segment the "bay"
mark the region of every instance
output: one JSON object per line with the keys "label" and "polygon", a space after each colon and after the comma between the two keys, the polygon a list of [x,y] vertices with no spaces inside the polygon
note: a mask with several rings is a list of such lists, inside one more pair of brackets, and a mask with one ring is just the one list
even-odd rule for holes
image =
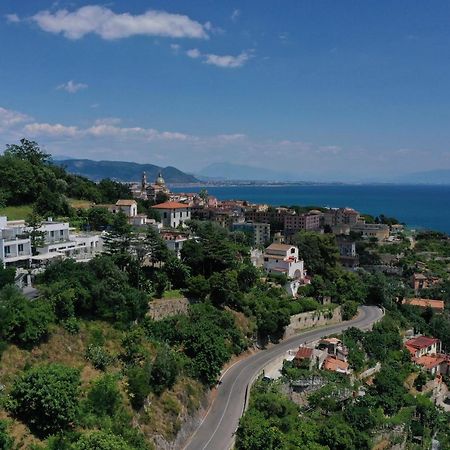
{"label": "bay", "polygon": [[[412,228],[425,228],[450,233],[450,185],[435,186],[427,185],[290,185],[268,186],[239,186],[206,186],[209,194],[221,200],[232,199],[248,200],[253,203],[264,203],[272,205],[307,205],[337,207],[351,207],[361,212],[376,215],[382,214],[395,217]],[[173,192],[198,192],[202,187],[173,187]]]}

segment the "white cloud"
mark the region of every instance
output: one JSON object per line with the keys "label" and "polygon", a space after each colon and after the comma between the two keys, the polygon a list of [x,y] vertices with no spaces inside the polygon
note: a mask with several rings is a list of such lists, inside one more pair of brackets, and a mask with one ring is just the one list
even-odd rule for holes
{"label": "white cloud", "polygon": [[74,137],[78,135],[79,131],[77,127],[73,126],[66,126],[59,124],[37,123],[29,123],[24,128],[25,133],[35,136],[36,135],[45,135],[55,137],[67,136],[68,137]]}
{"label": "white cloud", "polygon": [[189,49],[186,53],[188,57],[195,59],[201,57],[201,54],[199,50],[195,48],[196,49]]}
{"label": "white cloud", "polygon": [[181,47],[179,44],[175,44],[173,42],[170,46],[170,47],[175,54],[179,54],[178,53]]}
{"label": "white cloud", "polygon": [[12,128],[23,123],[31,121],[32,119],[31,117],[25,114],[12,110],[7,109],[0,106],[0,130],[4,130]]}
{"label": "white cloud", "polygon": [[20,21],[20,19],[18,15],[16,14],[6,14],[6,16],[5,16],[8,23],[19,23]]}
{"label": "white cloud", "polygon": [[205,64],[214,65],[218,67],[225,68],[235,68],[242,67],[252,56],[252,51],[242,51],[238,56],[228,55],[202,54],[198,49],[194,48],[187,51],[186,53],[188,57],[195,59],[202,58]]}
{"label": "white cloud", "polygon": [[251,56],[251,54],[244,51],[240,53],[240,54],[236,56],[228,55],[222,55],[208,54],[204,55],[206,59],[205,62],[207,64],[213,65],[224,68],[236,68],[241,67],[248,61]]}
{"label": "white cloud", "polygon": [[69,93],[73,94],[81,90],[89,88],[88,87],[88,85],[84,83],[77,83],[72,80],[69,80],[68,82],[61,84],[56,87],[57,90],[64,90]]}
{"label": "white cloud", "polygon": [[241,15],[241,11],[238,9],[234,9],[231,15],[231,20],[234,22],[236,22],[240,16]]}
{"label": "white cloud", "polygon": [[79,39],[90,33],[99,35],[103,39],[110,40],[130,37],[138,35],[180,38],[208,38],[207,31],[212,28],[210,23],[203,24],[191,19],[187,15],[174,14],[163,11],[150,10],[142,14],[135,15],[128,13],[117,14],[105,7],[96,5],[82,7],[73,12],[63,9],[53,12],[46,10],[38,13],[31,18],[44,31],[56,34],[62,33],[67,39]]}

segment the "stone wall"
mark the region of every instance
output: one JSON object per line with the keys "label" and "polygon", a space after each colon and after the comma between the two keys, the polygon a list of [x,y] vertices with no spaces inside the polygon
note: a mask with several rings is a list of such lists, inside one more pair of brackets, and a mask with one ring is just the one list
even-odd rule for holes
{"label": "stone wall", "polygon": [[187,314],[190,303],[187,298],[181,298],[177,299],[164,299],[151,301],[149,304],[149,310],[147,314],[150,317],[155,320],[161,320],[167,317],[179,314]]}
{"label": "stone wall", "polygon": [[302,313],[291,316],[290,324],[286,328],[283,338],[285,339],[290,337],[305,329],[322,326],[334,324],[342,322],[341,309],[340,307],[336,307],[333,311],[324,311],[322,312],[314,311]]}

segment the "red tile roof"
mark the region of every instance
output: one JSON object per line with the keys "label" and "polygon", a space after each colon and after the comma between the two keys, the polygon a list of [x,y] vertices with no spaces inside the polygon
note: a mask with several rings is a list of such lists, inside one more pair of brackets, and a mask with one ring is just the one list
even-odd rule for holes
{"label": "red tile roof", "polygon": [[323,366],[325,370],[335,371],[339,370],[343,371],[347,371],[349,368],[349,364],[346,362],[338,359],[333,356],[328,356],[325,361]]}
{"label": "red tile roof", "polygon": [[407,341],[405,344],[408,347],[418,350],[429,347],[430,346],[434,344],[439,342],[439,339],[429,337],[425,336],[418,336],[420,337],[413,338]]}
{"label": "red tile roof", "polygon": [[447,361],[447,357],[443,355],[425,355],[416,359],[416,364],[420,365],[426,368],[427,369],[431,369],[437,366],[446,361]]}
{"label": "red tile roof", "polygon": [[443,311],[444,309],[444,301],[440,300],[427,299],[419,298],[408,298],[410,299],[405,299],[403,300],[403,304],[405,304],[413,306],[424,307],[422,308],[430,307],[433,309],[435,309]]}
{"label": "red tile roof", "polygon": [[299,347],[299,348],[295,356],[295,359],[310,359],[312,355],[313,351],[313,349],[308,347]]}
{"label": "red tile roof", "polygon": [[177,202],[169,202],[171,201],[162,203],[152,206],[152,208],[159,209],[184,209],[189,208],[189,205]]}

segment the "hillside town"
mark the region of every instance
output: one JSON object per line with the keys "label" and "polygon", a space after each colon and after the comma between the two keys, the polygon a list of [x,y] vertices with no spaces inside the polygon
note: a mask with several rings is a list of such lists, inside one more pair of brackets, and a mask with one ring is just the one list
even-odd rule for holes
{"label": "hillside town", "polygon": [[[273,428],[282,442],[300,442],[296,448],[345,449],[425,448],[432,445],[446,445],[445,419],[450,412],[449,237],[443,234],[412,229],[387,216],[371,216],[347,206],[337,207],[255,204],[243,199],[217,199],[204,189],[196,193],[172,192],[160,172],[152,183],[144,173],[140,182],[120,183],[108,179],[96,183],[64,171],[49,163],[33,142],[24,141],[12,153],[2,157],[10,164],[29,164],[39,156],[42,175],[54,171],[65,191],[59,192],[37,186],[28,193],[29,204],[8,204],[0,216],[0,311],[5,312],[0,318],[0,399],[6,406],[0,410],[0,422],[25,444],[53,450],[61,434],[73,445],[91,438],[92,427],[109,427],[105,421],[113,421],[116,438],[124,449],[197,448],[202,436],[192,428],[211,400],[215,389],[227,389],[230,400],[223,408],[247,408],[243,418],[230,415],[237,427],[235,447],[242,450],[262,450],[256,437]],[[59,423],[49,426],[48,397],[41,397],[40,384],[61,377],[79,377],[72,367],[83,367],[85,402],[68,380],[61,385],[74,390],[67,402],[87,411],[89,421],[73,414],[67,423],[62,409]],[[238,369],[250,371],[244,389],[235,393],[235,383],[218,383],[219,377],[230,376]],[[104,411],[96,396],[112,395],[119,409]],[[31,406],[21,395],[21,382],[38,399]],[[54,398],[62,395],[56,382],[51,389]],[[266,355],[251,373],[252,363],[260,355]],[[72,429],[80,430],[80,437],[70,435]],[[215,417],[207,415],[204,427]],[[15,185],[4,187],[14,193]],[[329,431],[335,425],[338,435]]]}

